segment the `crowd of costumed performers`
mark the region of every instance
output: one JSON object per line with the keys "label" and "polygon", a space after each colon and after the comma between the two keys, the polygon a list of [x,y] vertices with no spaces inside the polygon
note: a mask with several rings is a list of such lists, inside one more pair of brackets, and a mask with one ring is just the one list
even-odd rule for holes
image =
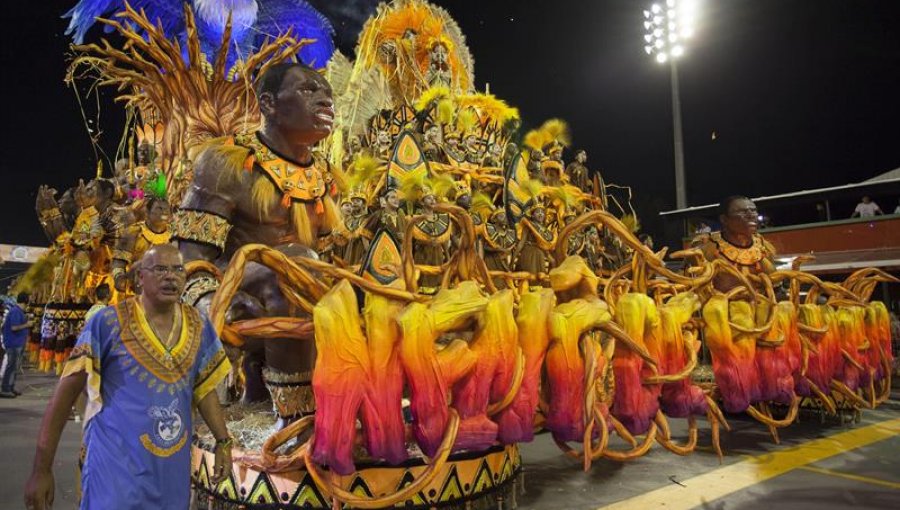
{"label": "crowd of costumed performers", "polygon": [[[655,252],[636,237],[636,220],[620,208],[584,151],[574,151],[566,122],[555,118],[523,131],[518,110],[496,96],[475,89],[473,60],[458,25],[446,11],[421,0],[398,0],[380,5],[361,30],[354,57],[335,52],[327,20],[294,24],[268,2],[234,2],[231,16],[212,16],[202,3],[173,1],[166,11],[138,11],[119,1],[88,12],[83,0],[72,14],[78,44],[95,18],[127,43],[75,45],[69,80],[93,80],[116,87],[136,121],[128,151],[111,172],[63,192],[41,187],[36,210],[53,248],[23,279],[40,322],[40,367],[63,360],[98,285],[113,289],[112,303],[136,293],[132,266],[151,245],[176,242],[186,263],[187,279],[182,301],[208,314],[235,368],[219,396],[228,401],[229,427],[237,442],[229,475],[213,482],[213,441],[202,430],[193,443],[191,472],[197,501],[212,508],[355,508],[514,507],[523,466],[517,445],[546,430],[565,453],[588,470],[596,460],[620,462],[643,456],[655,443],[680,456],[697,448],[699,419],[707,421],[716,453],[727,413],[747,413],[769,430],[775,442],[804,405],[834,416],[875,407],[889,397],[892,357],[888,311],[870,296],[878,282],[898,280],[875,269],[860,270],[842,282],[827,282],[798,269],[776,269],[773,249],[756,230],[756,206],[743,196],[721,201],[722,231],[697,239],[695,247],[673,253]],[[672,437],[671,419],[687,420],[687,437]],[[703,346],[710,352],[711,368],[697,366]],[[671,270],[665,261],[681,260],[684,270]]]}
{"label": "crowd of costumed performers", "polygon": [[[27,349],[31,363],[43,371],[55,371],[59,374],[84,324],[85,317],[91,307],[100,300],[116,302],[135,294],[129,275],[132,261],[138,260],[150,246],[171,242],[169,227],[171,209],[166,197],[166,176],[156,165],[156,138],[152,128],[134,130],[138,147],[128,159],[118,160],[113,175],[104,179],[102,163],[98,165],[96,177],[86,183],[83,179],[60,195],[57,190],[45,185],[37,190],[36,210],[40,224],[50,243],[49,251],[23,275],[12,288],[30,293],[29,313],[37,318]],[[96,291],[102,287],[111,299],[98,298]]]}

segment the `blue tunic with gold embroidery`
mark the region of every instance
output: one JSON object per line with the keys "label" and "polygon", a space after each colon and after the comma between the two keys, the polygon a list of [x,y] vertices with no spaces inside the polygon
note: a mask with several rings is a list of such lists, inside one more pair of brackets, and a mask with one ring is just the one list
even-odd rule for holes
{"label": "blue tunic with gold embroidery", "polygon": [[88,321],[68,361],[63,376],[80,371],[88,373],[88,401],[84,439],[86,452],[82,474],[82,509],[187,509],[190,496],[190,441],[192,432],[191,415],[192,404],[200,401],[227,375],[230,365],[212,325],[192,307],[182,305],[181,336],[169,350],[153,333],[137,300],[129,299],[115,306],[104,308]]}

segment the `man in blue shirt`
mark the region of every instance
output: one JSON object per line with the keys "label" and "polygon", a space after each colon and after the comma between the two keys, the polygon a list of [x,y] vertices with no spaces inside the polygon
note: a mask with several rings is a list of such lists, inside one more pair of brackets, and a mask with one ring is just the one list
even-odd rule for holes
{"label": "man in blue shirt", "polygon": [[2,387],[0,387],[0,398],[14,398],[21,394],[15,388],[15,381],[28,337],[31,324],[27,319],[25,313],[21,307],[27,300],[27,294],[22,293],[17,296],[17,304],[10,304],[2,328],[2,342],[5,354],[0,371],[2,378]]}

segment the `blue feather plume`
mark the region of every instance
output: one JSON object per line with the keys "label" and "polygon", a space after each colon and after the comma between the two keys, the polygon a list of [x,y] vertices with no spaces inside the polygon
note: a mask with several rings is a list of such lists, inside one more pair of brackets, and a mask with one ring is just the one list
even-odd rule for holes
{"label": "blue feather plume", "polygon": [[[323,68],[330,59],[335,49],[333,41],[334,30],[329,20],[304,0],[130,0],[129,4],[137,11],[143,10],[150,21],[161,26],[167,37],[182,41],[186,39],[183,5],[188,3],[194,10],[201,47],[208,60],[212,62],[220,45],[229,13],[233,13],[232,39],[228,59],[228,68],[236,61],[259,49],[266,39],[272,39],[290,30],[296,38],[314,39],[315,42],[302,48],[299,57],[306,64],[316,68]],[[62,17],[71,19],[66,34],[71,36],[75,44],[82,44],[88,32],[95,24],[98,17],[109,18],[125,9],[126,0],[81,0]]]}

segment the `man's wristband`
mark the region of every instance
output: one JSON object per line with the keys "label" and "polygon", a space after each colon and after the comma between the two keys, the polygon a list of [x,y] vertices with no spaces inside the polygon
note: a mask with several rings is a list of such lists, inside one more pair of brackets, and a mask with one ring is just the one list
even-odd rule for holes
{"label": "man's wristband", "polygon": [[221,448],[231,448],[233,445],[233,438],[230,436],[221,440],[217,439],[215,445],[215,449],[217,450]]}

